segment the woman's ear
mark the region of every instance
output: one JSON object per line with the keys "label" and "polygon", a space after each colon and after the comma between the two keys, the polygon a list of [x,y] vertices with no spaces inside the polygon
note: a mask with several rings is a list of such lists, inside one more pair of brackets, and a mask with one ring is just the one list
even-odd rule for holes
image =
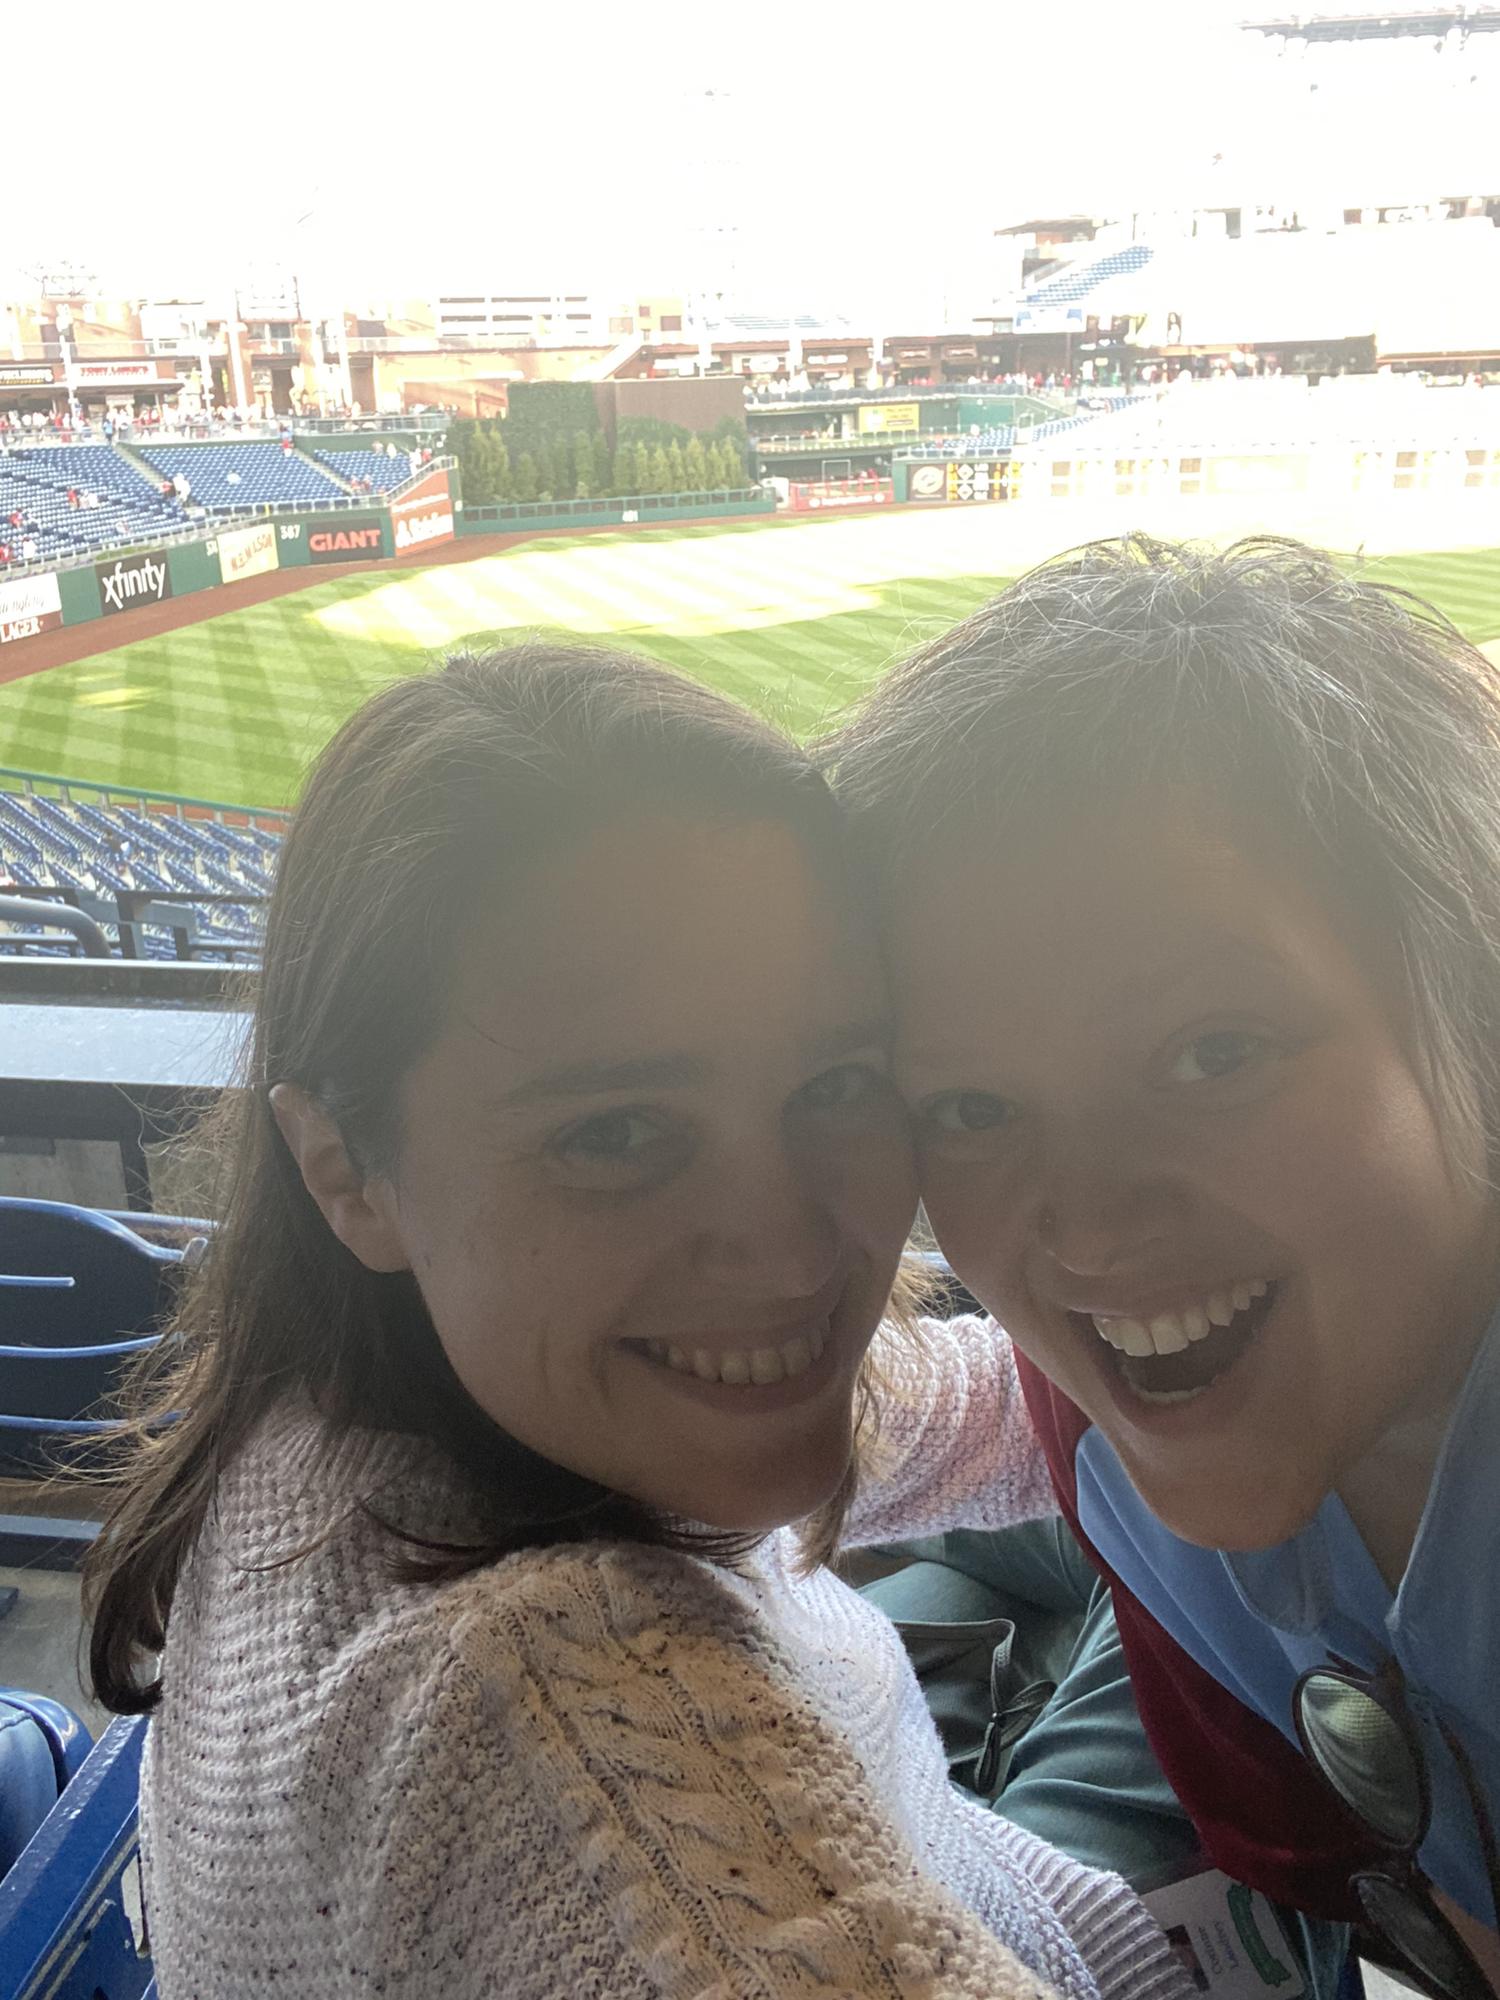
{"label": "woman's ear", "polygon": [[335,1236],[364,1266],[378,1273],[410,1269],[387,1183],[368,1180],[353,1161],[333,1121],[300,1086],[281,1082],[270,1089],[269,1101],[281,1135],[296,1162],[306,1188]]}

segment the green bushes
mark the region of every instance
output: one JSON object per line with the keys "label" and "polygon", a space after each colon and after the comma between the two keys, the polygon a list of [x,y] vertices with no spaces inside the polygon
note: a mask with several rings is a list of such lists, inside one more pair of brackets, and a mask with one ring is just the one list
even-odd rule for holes
{"label": "green bushes", "polygon": [[702,434],[653,418],[623,419],[614,450],[598,422],[590,384],[537,384],[514,386],[505,419],[453,419],[445,448],[458,460],[465,499],[470,504],[737,490],[747,485],[746,432],[733,418],[724,418],[712,433]]}

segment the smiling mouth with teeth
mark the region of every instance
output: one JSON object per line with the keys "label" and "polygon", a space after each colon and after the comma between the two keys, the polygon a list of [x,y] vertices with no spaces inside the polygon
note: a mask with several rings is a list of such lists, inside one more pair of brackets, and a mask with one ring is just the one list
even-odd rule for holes
{"label": "smiling mouth with teeth", "polygon": [[1069,1314],[1076,1324],[1103,1340],[1111,1351],[1110,1360],[1131,1389],[1146,1402],[1166,1403],[1187,1402],[1206,1392],[1241,1358],[1268,1315],[1278,1290],[1272,1280],[1254,1279],[1227,1287],[1175,1312],[1153,1315],[1149,1320],[1082,1313]]}
{"label": "smiling mouth with teeth", "polygon": [[827,1345],[827,1330],[820,1324],[779,1344],[743,1349],[689,1348],[657,1340],[627,1343],[660,1367],[704,1381],[736,1386],[768,1386],[802,1375],[821,1358]]}

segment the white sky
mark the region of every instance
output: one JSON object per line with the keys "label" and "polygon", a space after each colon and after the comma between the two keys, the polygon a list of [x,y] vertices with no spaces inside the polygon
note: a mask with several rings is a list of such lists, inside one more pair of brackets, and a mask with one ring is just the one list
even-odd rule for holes
{"label": "white sky", "polygon": [[[8,6],[0,44],[11,196],[0,232],[0,276],[65,261],[99,272],[106,293],[194,296],[254,267],[279,264],[354,301],[420,295],[467,280],[676,291],[711,278],[710,231],[733,229],[742,291],[766,307],[882,312],[884,300],[928,296],[995,225],[1034,213],[1253,199],[1281,160],[1313,168],[1330,148],[1312,96],[1300,132],[1263,90],[1272,51],[1235,25],[1255,9],[1238,0],[1075,0],[1060,10],[963,0],[924,10],[884,0],[852,34],[846,9],[762,5],[723,25],[712,11],[581,0],[565,6],[371,0],[360,7],[172,10],[139,42],[124,33],[115,0],[76,0],[60,47],[56,11]],[[1368,139],[1374,160],[1389,152],[1393,122],[1419,160],[1444,118],[1410,111],[1393,121],[1375,95],[1363,135],[1357,118],[1339,145]]]}

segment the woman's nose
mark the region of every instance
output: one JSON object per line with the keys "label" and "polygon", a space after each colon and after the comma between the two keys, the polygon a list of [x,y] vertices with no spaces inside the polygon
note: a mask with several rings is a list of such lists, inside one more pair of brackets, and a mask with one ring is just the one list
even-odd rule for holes
{"label": "woman's nose", "polygon": [[1055,1264],[1076,1277],[1118,1275],[1150,1262],[1162,1245],[1179,1234],[1181,1196],[1159,1164],[1107,1143],[1086,1144],[1051,1162],[1036,1188],[1033,1230],[1036,1242]]}
{"label": "woman's nose", "polygon": [[716,1180],[698,1231],[697,1258],[704,1272],[737,1288],[751,1287],[788,1299],[812,1296],[824,1286],[837,1268],[840,1254],[839,1229],[830,1205],[820,1198],[817,1185],[790,1160],[778,1154],[761,1161],[740,1158]]}

